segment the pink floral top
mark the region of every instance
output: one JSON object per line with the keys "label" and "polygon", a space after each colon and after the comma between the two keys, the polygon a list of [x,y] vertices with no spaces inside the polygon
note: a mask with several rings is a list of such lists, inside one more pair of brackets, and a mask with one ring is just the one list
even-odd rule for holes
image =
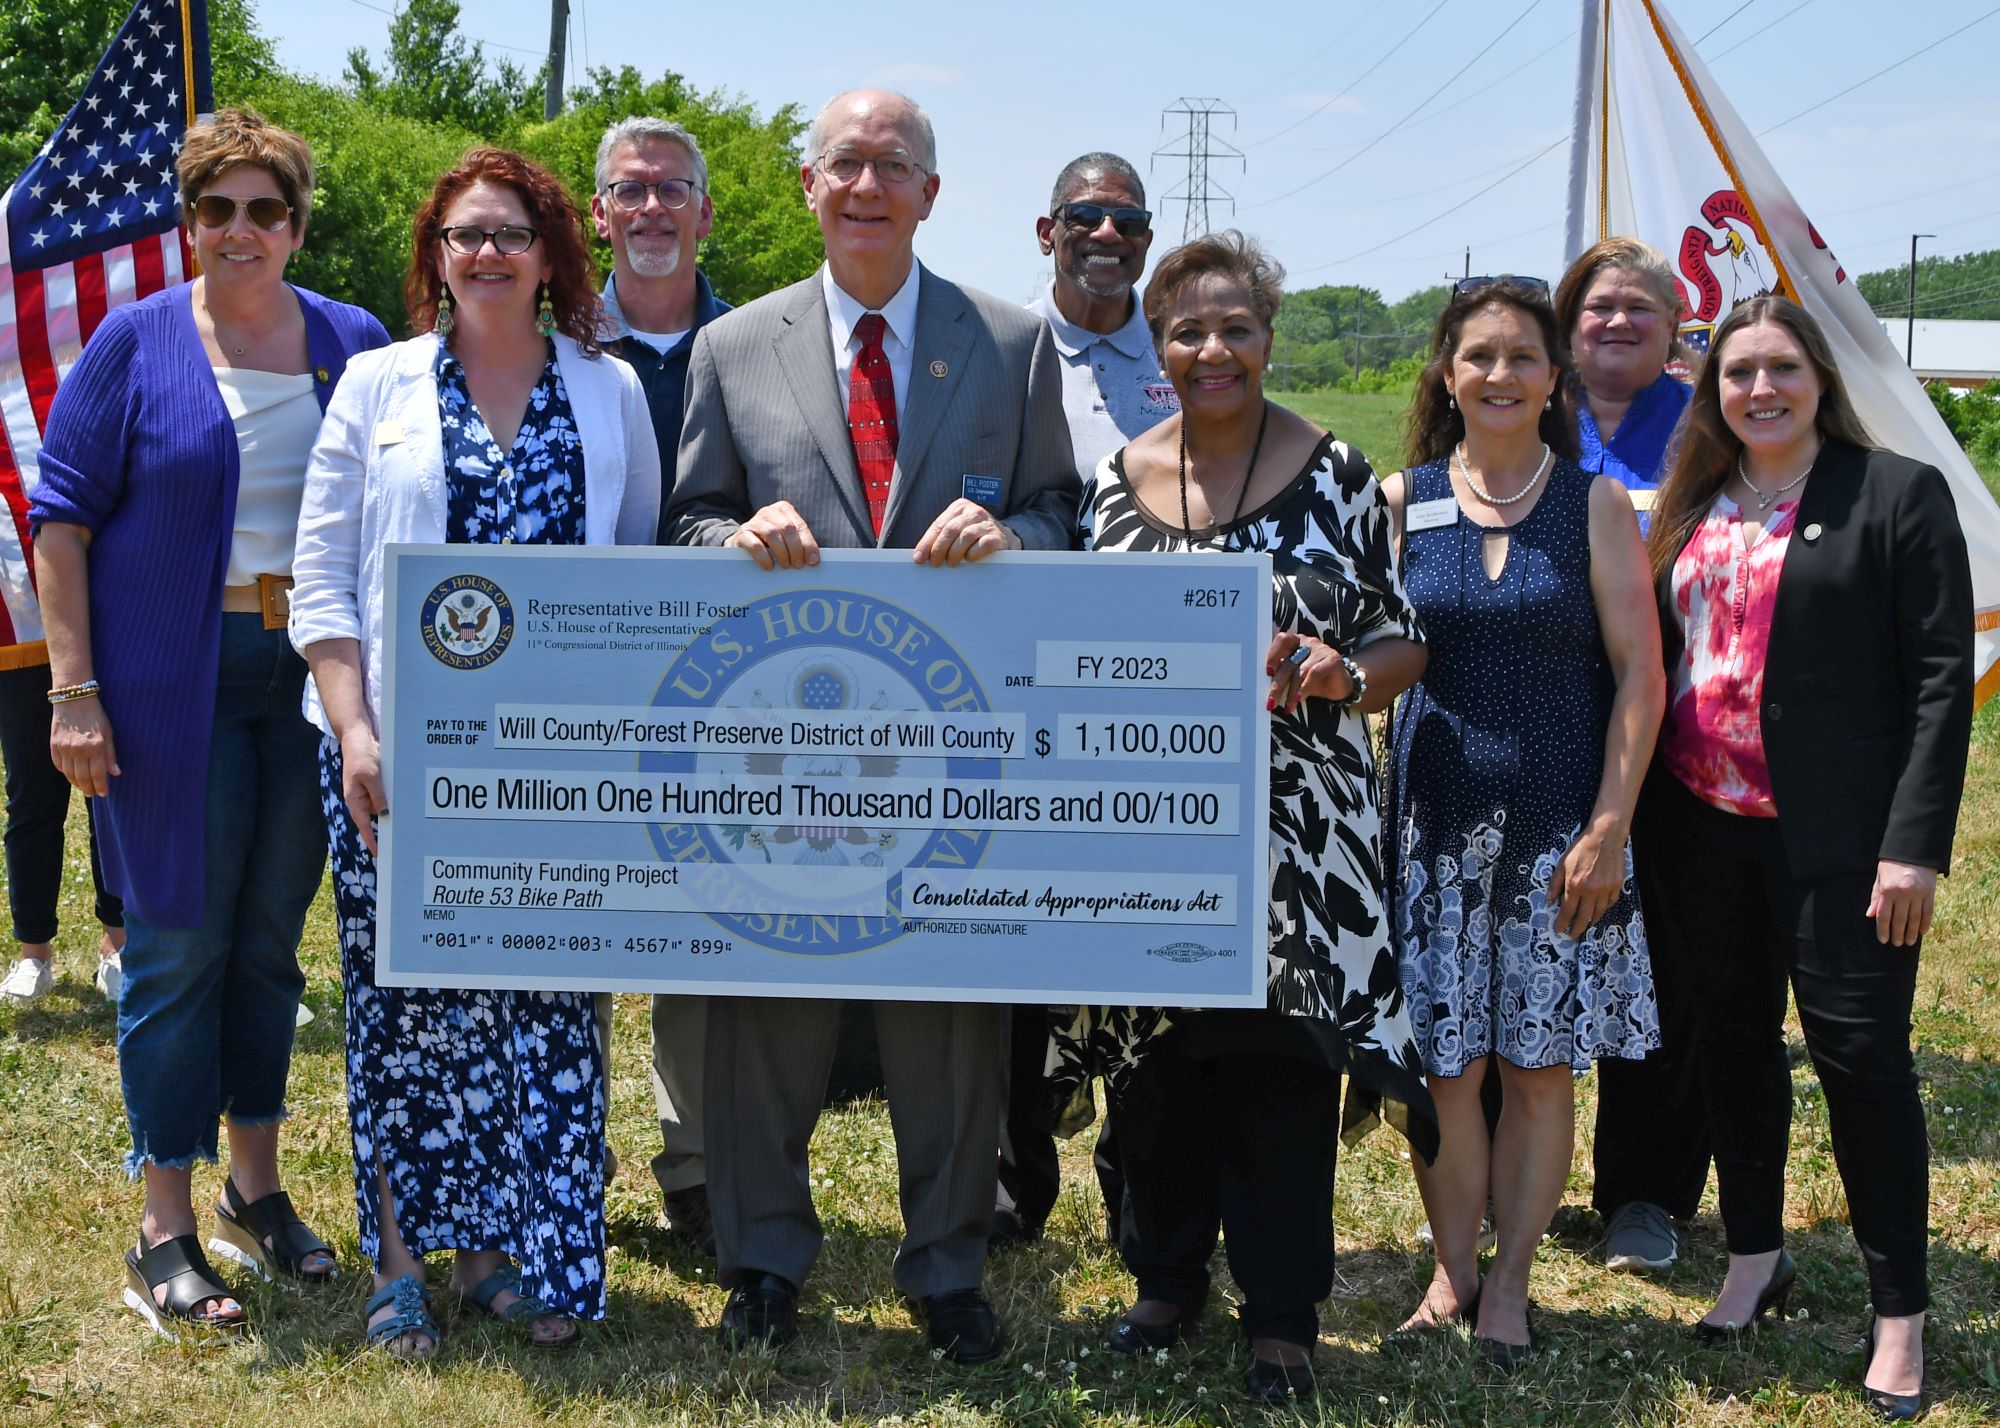
{"label": "pink floral top", "polygon": [[1780,574],[1797,514],[1797,500],[1779,504],[1763,521],[1763,536],[1747,552],[1743,543],[1746,513],[1729,495],[1722,493],[1679,555],[1671,572],[1674,609],[1683,635],[1683,654],[1672,675],[1670,699],[1660,745],[1669,768],[1691,792],[1714,806],[1739,815],[1770,818],[1777,815],[1760,729],[1761,690]]}

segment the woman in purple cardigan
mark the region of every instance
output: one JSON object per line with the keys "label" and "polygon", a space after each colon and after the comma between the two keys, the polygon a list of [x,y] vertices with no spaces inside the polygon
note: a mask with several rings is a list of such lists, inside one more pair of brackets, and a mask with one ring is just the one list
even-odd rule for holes
{"label": "woman in purple cardigan", "polygon": [[176,165],[200,278],[112,312],[93,335],[52,406],[32,513],[53,683],[51,752],[58,768],[93,804],[108,884],[124,897],[128,930],[118,1021],[119,1064],[132,1141],[126,1172],[145,1181],[145,1207],[136,1247],[127,1253],[125,1301],[162,1334],[178,1323],[240,1328],[245,1315],[205,1257],[192,1201],[192,1164],[218,1159],[217,1117],[227,1116],[231,1156],[210,1247],[238,1262],[314,1284],[333,1277],[332,1252],[299,1220],[279,1182],[277,1143],[302,976],[295,952],[327,848],[317,803],[316,732],[301,714],[306,670],[284,633],[293,545],[308,454],[326,401],[352,353],[387,344],[387,331],[368,313],[286,285],[283,269],[302,242],[314,180],[305,141],[245,111],[227,110],[189,133]]}

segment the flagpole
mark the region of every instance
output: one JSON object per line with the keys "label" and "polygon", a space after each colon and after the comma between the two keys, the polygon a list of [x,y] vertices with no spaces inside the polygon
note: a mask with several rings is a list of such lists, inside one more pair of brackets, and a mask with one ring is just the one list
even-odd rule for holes
{"label": "flagpole", "polygon": [[[178,0],[181,24],[184,84],[183,91],[186,127],[191,130],[198,118],[192,17],[192,7],[196,0]],[[186,239],[184,231],[180,245],[191,277],[199,277],[202,272],[193,244]]]}
{"label": "flagpole", "polygon": [[1576,95],[1573,106],[1572,135],[1565,230],[1565,262],[1572,261],[1591,243],[1584,236],[1589,189],[1591,123],[1596,90],[1592,59],[1597,50],[1596,29],[1603,0],[1582,0],[1581,40],[1577,65]]}

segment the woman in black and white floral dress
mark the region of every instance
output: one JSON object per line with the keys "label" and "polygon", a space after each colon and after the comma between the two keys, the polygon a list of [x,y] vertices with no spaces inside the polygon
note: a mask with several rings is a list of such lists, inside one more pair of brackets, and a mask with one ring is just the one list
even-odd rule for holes
{"label": "woman in black and white floral dress", "polygon": [[1269,1003],[1265,1010],[1084,1009],[1057,1039],[1056,1091],[1102,1072],[1115,1104],[1130,1199],[1119,1247],[1138,1284],[1138,1300],[1116,1329],[1113,1346],[1131,1354],[1173,1343],[1202,1306],[1218,1229],[1226,1230],[1230,1269],[1243,1295],[1242,1328],[1251,1345],[1250,1391],[1273,1401],[1311,1391],[1310,1351],[1333,1276],[1332,1201],[1343,1073],[1351,1080],[1346,1129],[1359,1133],[1384,1101],[1422,1154],[1435,1152],[1435,1127],[1399,985],[1384,902],[1381,823],[1365,713],[1383,708],[1424,670],[1421,635],[1396,575],[1390,521],[1367,462],[1343,443],[1261,396],[1282,274],[1254,245],[1233,232],[1192,242],[1163,260],[1145,294],[1145,312],[1183,411],[1105,460],[1084,489],[1082,544],[1102,551],[1268,551],[1273,558],[1272,729]]}

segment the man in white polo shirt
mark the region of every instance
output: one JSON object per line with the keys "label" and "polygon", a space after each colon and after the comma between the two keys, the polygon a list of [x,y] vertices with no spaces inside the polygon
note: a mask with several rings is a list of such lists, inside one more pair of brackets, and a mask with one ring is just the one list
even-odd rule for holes
{"label": "man in white polo shirt", "polygon": [[[1035,221],[1041,251],[1054,259],[1055,273],[1048,291],[1027,306],[1048,324],[1063,365],[1063,404],[1079,474],[1086,481],[1102,459],[1178,410],[1178,399],[1165,377],[1136,293],[1152,238],[1142,179],[1130,163],[1111,153],[1093,151],[1068,163],[1055,181],[1048,213]],[[1045,1125],[1040,1083],[1047,1032],[1045,1007],[1021,1005],[1012,1011],[1008,1103],[1001,1144],[998,1196],[988,1242],[994,1249],[1037,1239],[1060,1189],[1055,1143]],[[1115,1243],[1124,1184],[1108,1114],[1094,1156],[1105,1200],[1109,1238]]]}

